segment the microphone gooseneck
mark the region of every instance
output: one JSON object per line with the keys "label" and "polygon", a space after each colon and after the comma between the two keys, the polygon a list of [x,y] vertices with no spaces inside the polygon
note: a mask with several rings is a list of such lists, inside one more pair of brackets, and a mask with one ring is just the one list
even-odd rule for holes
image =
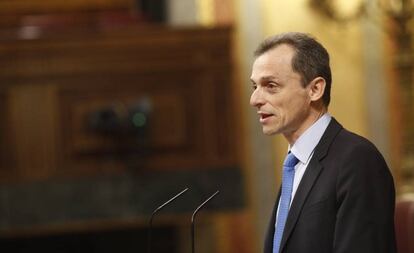
{"label": "microphone gooseneck", "polygon": [[151,253],[151,249],[152,231],[152,227],[153,219],[156,213],[158,212],[167,205],[176,199],[188,190],[188,188],[186,188],[180,192],[161,205],[158,207],[153,211],[149,221],[148,238],[148,246],[147,244],[148,249],[147,253]]}
{"label": "microphone gooseneck", "polygon": [[192,215],[191,222],[191,235],[192,249],[192,253],[195,253],[195,219],[196,215],[202,207],[206,204],[220,192],[218,190],[208,198],[196,208]]}

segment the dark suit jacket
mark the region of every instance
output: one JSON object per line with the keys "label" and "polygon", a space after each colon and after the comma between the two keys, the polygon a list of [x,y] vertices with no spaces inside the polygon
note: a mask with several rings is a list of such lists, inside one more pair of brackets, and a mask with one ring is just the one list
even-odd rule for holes
{"label": "dark suit jacket", "polygon": [[[290,208],[282,239],[280,252],[288,253],[396,253],[394,229],[394,217],[395,193],[393,180],[389,170],[382,156],[372,143],[365,139],[344,129],[333,117],[316,148],[295,195]],[[271,219],[265,242],[264,253],[272,253],[275,218],[278,200],[277,200]]]}

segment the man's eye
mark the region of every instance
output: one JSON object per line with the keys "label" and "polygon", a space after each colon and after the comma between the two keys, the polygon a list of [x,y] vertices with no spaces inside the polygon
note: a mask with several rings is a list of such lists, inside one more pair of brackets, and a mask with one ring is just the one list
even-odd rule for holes
{"label": "man's eye", "polygon": [[252,89],[255,90],[257,89],[257,85],[252,85]]}
{"label": "man's eye", "polygon": [[269,91],[277,91],[279,89],[279,85],[278,85],[274,83],[270,83],[266,86]]}

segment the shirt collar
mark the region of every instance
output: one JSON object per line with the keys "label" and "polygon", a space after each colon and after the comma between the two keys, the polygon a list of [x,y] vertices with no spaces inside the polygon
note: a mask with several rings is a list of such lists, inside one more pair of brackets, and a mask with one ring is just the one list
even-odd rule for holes
{"label": "shirt collar", "polygon": [[300,162],[306,164],[311,156],[316,146],[322,137],[322,136],[330,122],[332,117],[327,113],[326,113],[321,117],[302,134],[293,145],[294,146],[289,146],[289,150],[298,158]]}

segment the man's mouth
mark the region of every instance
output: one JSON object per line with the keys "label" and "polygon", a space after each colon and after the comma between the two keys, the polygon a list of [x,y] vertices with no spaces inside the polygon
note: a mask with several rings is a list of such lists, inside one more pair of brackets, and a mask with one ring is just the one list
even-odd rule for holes
{"label": "man's mouth", "polygon": [[260,122],[263,122],[261,123],[265,122],[266,119],[272,116],[273,116],[273,114],[265,113],[259,112],[261,113],[258,113],[260,117]]}

